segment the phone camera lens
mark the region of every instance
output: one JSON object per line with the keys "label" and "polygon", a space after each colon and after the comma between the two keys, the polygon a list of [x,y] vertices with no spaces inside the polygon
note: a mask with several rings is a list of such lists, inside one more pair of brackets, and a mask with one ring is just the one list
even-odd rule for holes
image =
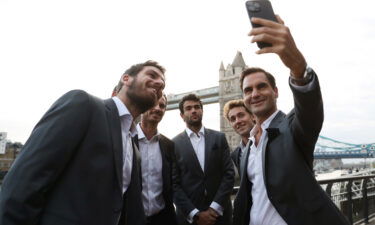
{"label": "phone camera lens", "polygon": [[248,9],[252,12],[259,12],[261,8],[260,4],[257,2],[249,2],[248,7]]}

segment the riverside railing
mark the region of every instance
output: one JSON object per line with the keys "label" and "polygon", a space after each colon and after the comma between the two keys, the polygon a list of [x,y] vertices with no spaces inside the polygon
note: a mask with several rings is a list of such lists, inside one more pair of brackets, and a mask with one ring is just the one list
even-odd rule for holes
{"label": "riverside railing", "polygon": [[[375,215],[375,175],[369,175],[365,176],[356,176],[341,178],[318,180],[318,182],[326,192],[327,194],[346,217],[347,217],[351,224],[356,224],[369,223],[369,219],[373,215]],[[239,187],[235,187],[233,191],[233,196],[237,193]]]}

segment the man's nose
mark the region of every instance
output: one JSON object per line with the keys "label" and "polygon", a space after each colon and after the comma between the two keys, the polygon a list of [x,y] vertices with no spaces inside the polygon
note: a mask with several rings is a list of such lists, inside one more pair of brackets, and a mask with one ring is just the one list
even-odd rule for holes
{"label": "man's nose", "polygon": [[235,120],[234,124],[237,125],[242,121],[238,118],[235,118]]}
{"label": "man's nose", "polygon": [[254,98],[259,96],[259,91],[256,89],[254,89],[251,94],[251,97]]}
{"label": "man's nose", "polygon": [[163,79],[159,78],[155,80],[154,83],[154,87],[159,89],[162,90],[164,89],[165,84]]}
{"label": "man's nose", "polygon": [[161,110],[161,109],[159,105],[156,105],[154,108],[155,113],[156,112],[160,112]]}

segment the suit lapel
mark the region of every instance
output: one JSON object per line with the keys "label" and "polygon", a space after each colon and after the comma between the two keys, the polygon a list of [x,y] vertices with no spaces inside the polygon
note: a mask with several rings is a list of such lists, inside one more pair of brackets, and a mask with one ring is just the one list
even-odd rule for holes
{"label": "suit lapel", "polygon": [[279,135],[279,128],[277,127],[282,121],[285,116],[285,114],[281,111],[279,111],[275,117],[271,122],[269,126],[266,130],[267,130],[267,135],[264,145],[263,143],[262,156],[262,162],[263,176],[265,179],[265,163],[266,151],[268,143],[273,141],[274,138],[278,135]]}
{"label": "suit lapel", "polygon": [[213,142],[213,138],[211,132],[208,131],[210,130],[204,129],[205,135],[205,150],[204,148],[205,153],[204,166],[204,171],[207,171],[210,160],[209,160],[211,152],[213,146],[211,145],[215,142]]}
{"label": "suit lapel", "polygon": [[188,162],[189,160],[192,160],[190,161],[196,165],[192,167],[196,168],[199,172],[200,170],[201,175],[204,176],[204,172],[201,167],[197,156],[191,143],[190,139],[185,131],[184,130],[182,139],[183,141],[182,146],[187,146],[182,148],[186,149],[184,151],[185,157],[186,155]]}
{"label": "suit lapel", "polygon": [[[162,159],[162,173],[163,187],[167,187],[169,185],[168,182],[169,178],[168,180],[169,175],[168,172],[168,167],[167,169],[168,164],[167,157],[166,158],[167,145],[166,145],[164,137],[161,134],[159,140],[159,145],[161,153]],[[165,189],[166,188],[163,188],[163,192]]]}
{"label": "suit lapel", "polygon": [[112,148],[113,152],[116,171],[117,178],[118,182],[118,186],[122,192],[122,178],[123,152],[122,145],[121,124],[119,114],[119,113],[115,104],[113,100],[112,99],[108,99],[104,101],[107,109],[106,111],[109,124],[110,134],[112,141]]}
{"label": "suit lapel", "polygon": [[252,142],[253,141],[249,140],[245,148],[240,161],[239,164],[240,162],[239,166],[240,164],[240,170],[242,175],[241,179],[241,181],[243,176],[246,176],[246,180],[247,178],[247,172],[246,167],[247,169],[248,160],[250,152],[250,148],[252,144]]}

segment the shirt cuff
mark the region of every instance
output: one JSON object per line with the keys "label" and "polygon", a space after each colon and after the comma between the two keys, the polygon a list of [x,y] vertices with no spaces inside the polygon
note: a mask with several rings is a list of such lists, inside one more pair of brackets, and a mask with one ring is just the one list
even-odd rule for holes
{"label": "shirt cuff", "polygon": [[192,210],[189,214],[187,220],[189,223],[193,223],[193,219],[195,215],[199,212],[199,210],[195,208],[195,209]]}
{"label": "shirt cuff", "polygon": [[210,208],[214,209],[220,216],[223,216],[223,207],[217,203],[216,202],[212,202],[210,206]]}

